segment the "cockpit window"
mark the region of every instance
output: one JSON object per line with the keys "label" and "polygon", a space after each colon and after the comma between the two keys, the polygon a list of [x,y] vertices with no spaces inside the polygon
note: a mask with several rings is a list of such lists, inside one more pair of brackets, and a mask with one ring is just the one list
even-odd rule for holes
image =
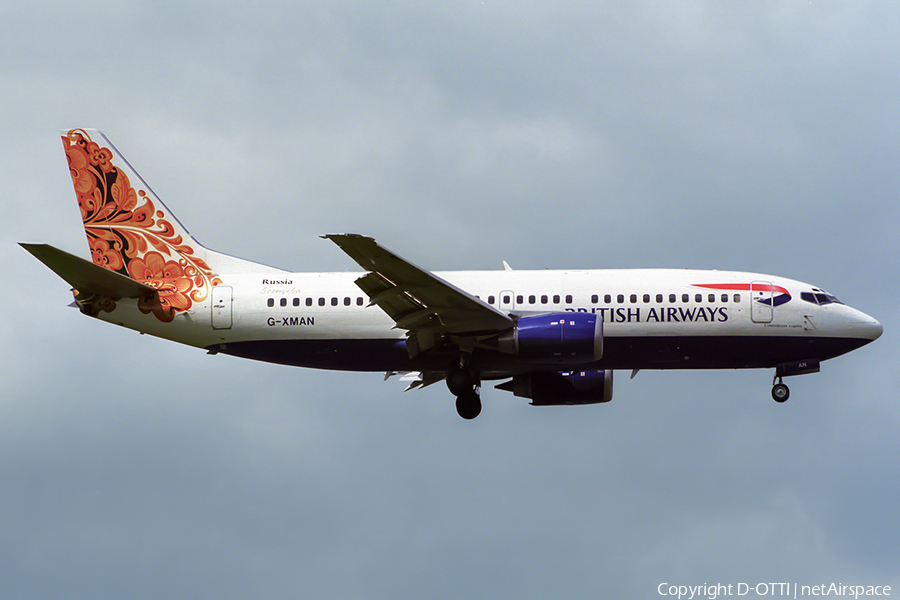
{"label": "cockpit window", "polygon": [[825,305],[833,303],[841,304],[841,302],[833,295],[824,290],[813,288],[812,292],[801,292],[801,299],[808,302],[819,305]]}

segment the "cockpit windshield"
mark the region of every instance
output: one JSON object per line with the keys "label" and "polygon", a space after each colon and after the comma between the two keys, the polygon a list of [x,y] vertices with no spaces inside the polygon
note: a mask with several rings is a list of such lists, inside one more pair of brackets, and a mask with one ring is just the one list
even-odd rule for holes
{"label": "cockpit windshield", "polygon": [[842,304],[835,296],[822,289],[812,288],[812,292],[801,292],[801,299],[810,303],[820,305],[825,305],[834,303],[838,304]]}

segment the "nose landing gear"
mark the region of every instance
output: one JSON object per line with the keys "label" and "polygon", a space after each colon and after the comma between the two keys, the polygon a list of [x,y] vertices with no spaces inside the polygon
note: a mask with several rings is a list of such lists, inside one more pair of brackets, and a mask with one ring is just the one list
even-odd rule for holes
{"label": "nose landing gear", "polygon": [[788,386],[783,383],[781,377],[776,376],[777,382],[773,379],[772,397],[776,402],[781,403],[785,402],[789,398],[790,392]]}
{"label": "nose landing gear", "polygon": [[814,373],[819,372],[820,366],[820,359],[806,359],[804,360],[780,363],[776,366],[775,375],[773,379],[772,398],[777,402],[782,403],[786,401],[790,394],[788,387],[782,381],[782,376],[790,376]]}

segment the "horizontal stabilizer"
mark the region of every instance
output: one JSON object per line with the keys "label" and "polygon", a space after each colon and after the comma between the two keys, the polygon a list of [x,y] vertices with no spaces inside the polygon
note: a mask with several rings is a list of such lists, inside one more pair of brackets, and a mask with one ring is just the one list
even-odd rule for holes
{"label": "horizontal stabilizer", "polygon": [[19,243],[23,247],[68,283],[81,294],[97,295],[113,299],[128,298],[140,298],[156,296],[156,289],[116,272],[104,268],[84,259],[46,244],[33,244]]}

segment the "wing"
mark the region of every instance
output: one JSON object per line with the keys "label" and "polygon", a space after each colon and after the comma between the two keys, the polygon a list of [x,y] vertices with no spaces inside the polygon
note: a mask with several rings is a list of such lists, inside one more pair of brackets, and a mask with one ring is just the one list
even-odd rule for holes
{"label": "wing", "polygon": [[[513,320],[506,314],[430,272],[416,266],[377,244],[372,238],[354,234],[322,236],[335,243],[368,273],[356,280],[356,284],[371,298],[371,304],[379,306],[396,324],[395,328],[407,330],[420,343],[437,335],[465,336],[470,337],[493,334],[513,326]],[[410,348],[411,354],[417,353],[417,349]]]}

